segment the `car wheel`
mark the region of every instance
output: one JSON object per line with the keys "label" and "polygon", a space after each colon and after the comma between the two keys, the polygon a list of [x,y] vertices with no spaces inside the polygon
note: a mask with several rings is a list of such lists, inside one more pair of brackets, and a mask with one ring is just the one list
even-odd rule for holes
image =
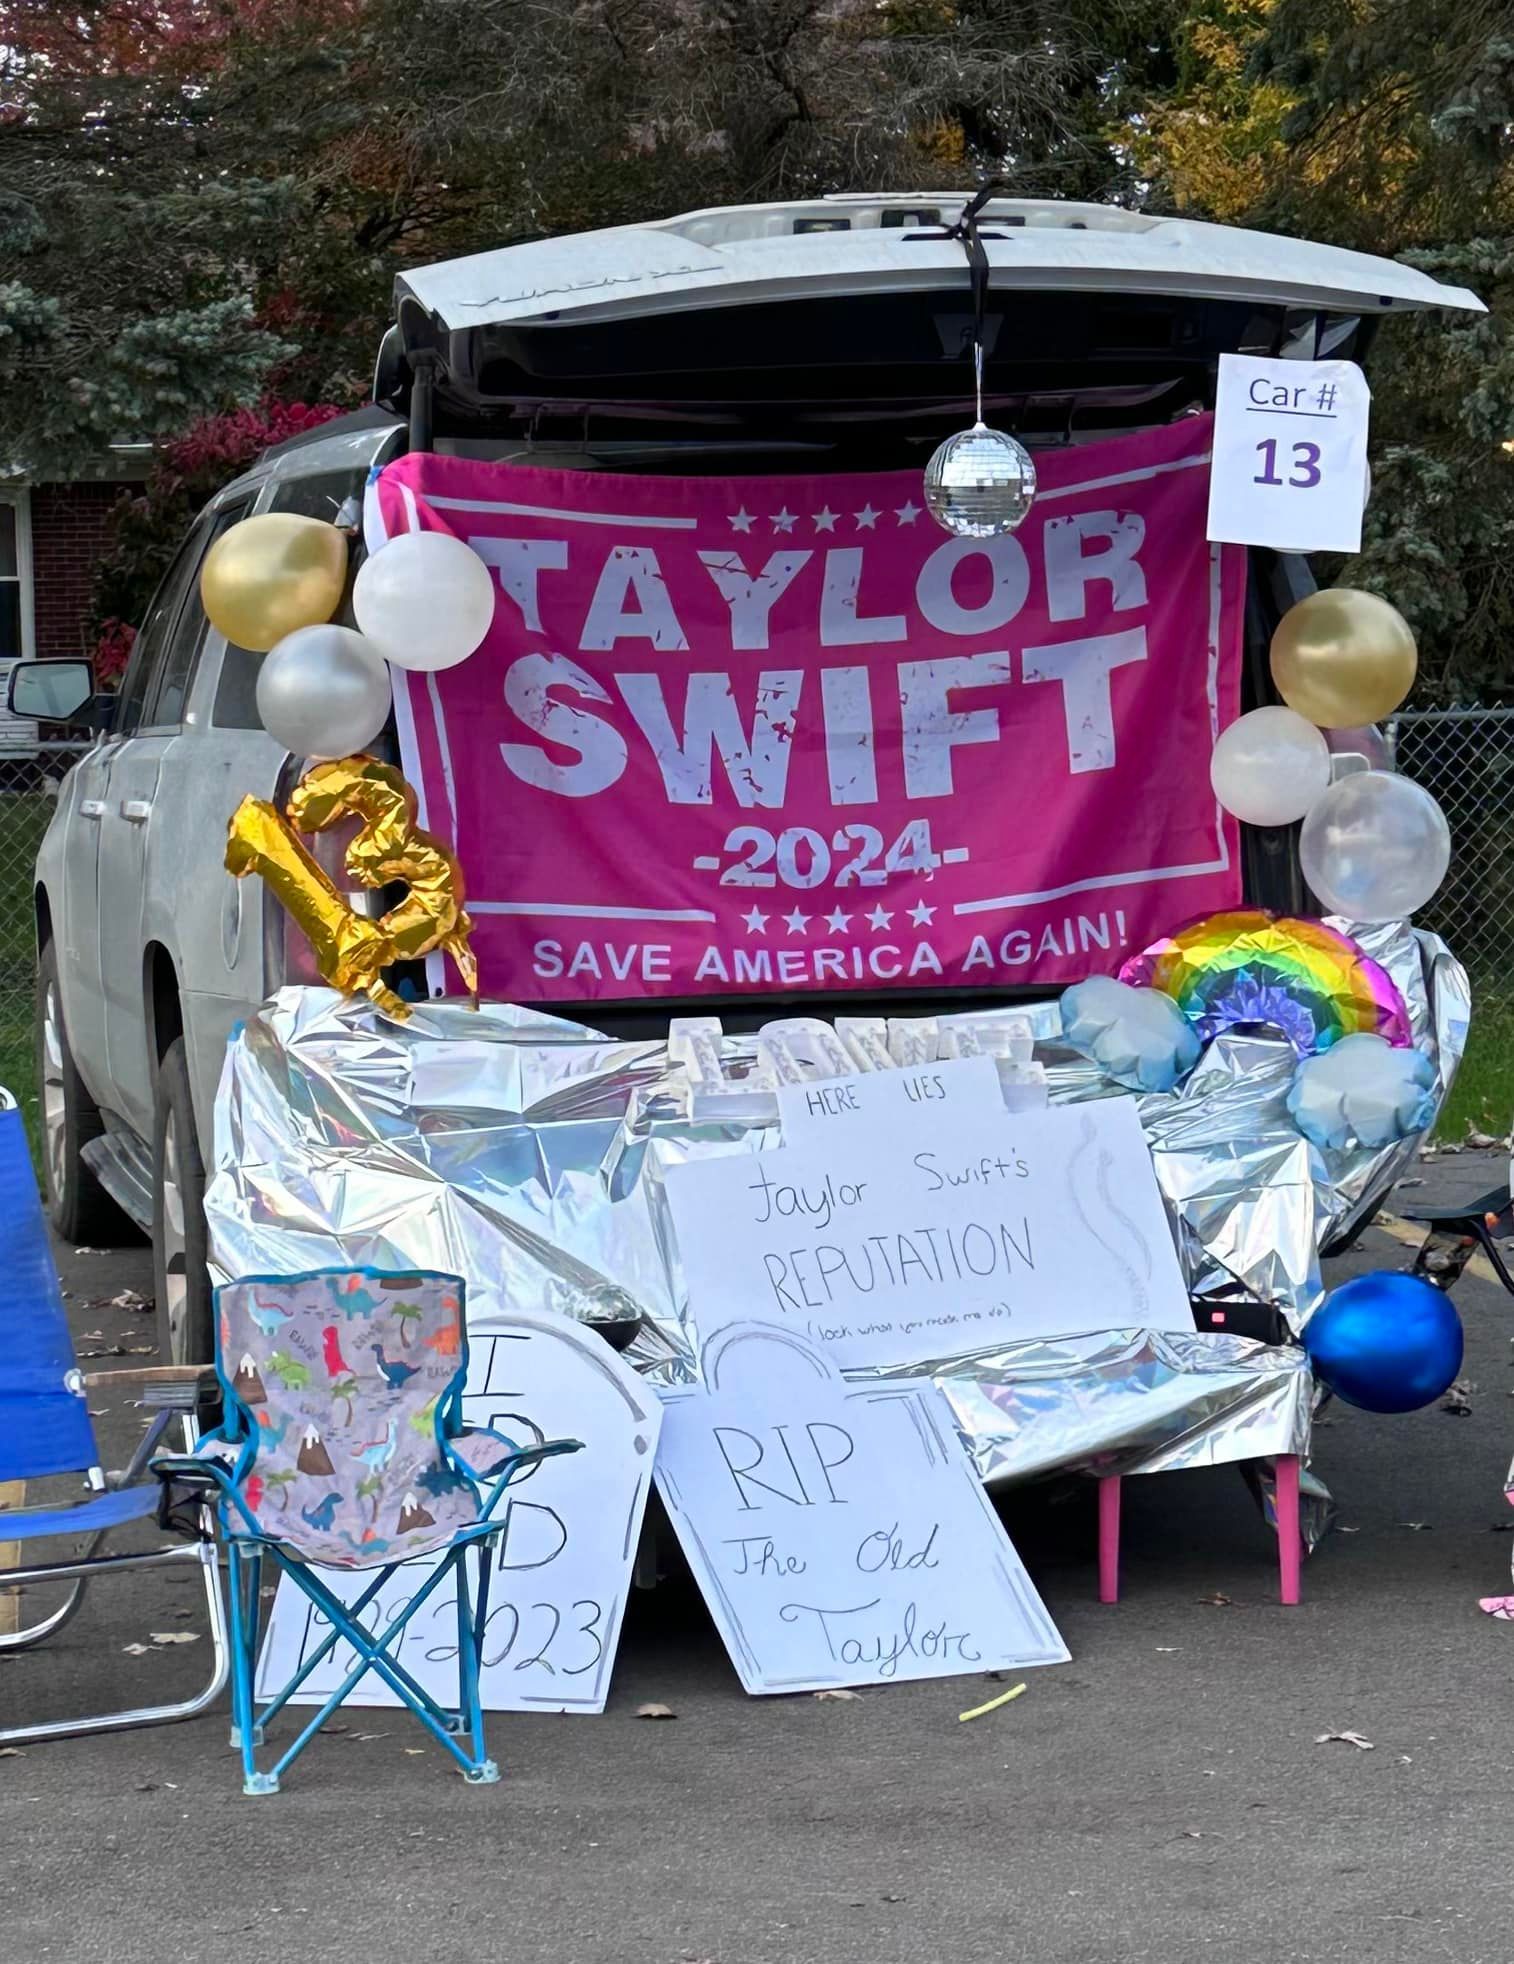
{"label": "car wheel", "polygon": [[50,942],[42,947],[39,963],[36,1017],[36,1050],[39,1117],[42,1136],[45,1192],[50,1216],[59,1235],[74,1243],[106,1247],[127,1245],[142,1238],[135,1226],[102,1186],[81,1157],[83,1147],[103,1135],[104,1123],[73,1063],[64,1022],[55,948]]}
{"label": "car wheel", "polygon": [[213,1310],[208,1264],[208,1240],[203,1208],[204,1176],[196,1129],[186,1049],[182,1037],[171,1045],[160,1063],[156,1082],[153,1163],[155,1203],[153,1244],[160,1359],[176,1365],[212,1363],[214,1357]]}

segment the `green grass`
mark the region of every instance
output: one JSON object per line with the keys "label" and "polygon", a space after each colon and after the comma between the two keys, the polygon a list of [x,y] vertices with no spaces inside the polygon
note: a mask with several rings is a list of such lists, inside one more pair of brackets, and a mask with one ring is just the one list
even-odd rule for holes
{"label": "green grass", "polygon": [[1503,1139],[1514,1124],[1514,990],[1507,977],[1494,982],[1473,983],[1471,1025],[1466,1053],[1451,1093],[1437,1125],[1437,1136],[1457,1142],[1471,1129]]}

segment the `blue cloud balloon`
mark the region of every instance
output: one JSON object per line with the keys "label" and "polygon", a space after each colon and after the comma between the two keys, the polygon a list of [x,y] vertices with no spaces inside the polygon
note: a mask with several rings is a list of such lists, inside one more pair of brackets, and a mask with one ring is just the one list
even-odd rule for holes
{"label": "blue cloud balloon", "polygon": [[1377,1034],[1357,1033],[1343,1038],[1326,1051],[1299,1062],[1286,1102],[1301,1135],[1320,1148],[1341,1149],[1356,1143],[1369,1148],[1383,1147],[1429,1128],[1436,1111],[1436,1075],[1429,1058],[1416,1049],[1392,1046]]}
{"label": "blue cloud balloon", "polygon": [[1139,1091],[1167,1091],[1196,1063],[1202,1047],[1194,1029],[1172,998],[1159,990],[1125,984],[1109,977],[1094,976],[1066,989],[1060,1003],[1064,1038],[1071,1047],[1094,1062],[1115,1082]]}

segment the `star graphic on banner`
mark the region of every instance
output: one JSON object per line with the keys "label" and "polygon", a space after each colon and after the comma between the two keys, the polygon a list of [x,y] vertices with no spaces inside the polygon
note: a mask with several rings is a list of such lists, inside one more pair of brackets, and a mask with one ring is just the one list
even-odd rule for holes
{"label": "star graphic on banner", "polygon": [[921,508],[907,500],[905,505],[896,509],[895,513],[897,521],[900,525],[912,525],[921,513]]}
{"label": "star graphic on banner", "polygon": [[730,515],[729,520],[733,528],[744,533],[749,533],[754,522],[754,515],[748,513],[743,506],[736,514]]}
{"label": "star graphic on banner", "polygon": [[839,933],[843,932],[848,928],[851,915],[838,908],[825,917],[827,925],[832,932]]}
{"label": "star graphic on banner", "polygon": [[800,911],[797,908],[783,918],[790,934],[797,933],[803,935],[807,933],[807,922],[810,917]]}
{"label": "star graphic on banner", "polygon": [[748,933],[759,932],[765,932],[768,916],[761,912],[755,905],[750,911],[741,917],[745,922]]}
{"label": "star graphic on banner", "polygon": [[921,901],[909,910],[909,916],[913,924],[917,926],[929,925],[932,921],[936,908]]}
{"label": "star graphic on banner", "polygon": [[867,502],[862,509],[855,514],[856,523],[859,529],[873,529],[881,513]]}
{"label": "star graphic on banner", "polygon": [[791,532],[797,519],[797,514],[790,513],[785,505],[779,513],[771,515],[771,522],[775,531]]}
{"label": "star graphic on banner", "polygon": [[880,903],[867,913],[866,918],[873,928],[881,930],[889,926],[892,920],[892,912],[883,908]]}
{"label": "star graphic on banner", "polygon": [[827,505],[812,515],[814,525],[818,531],[832,531],[839,515],[831,510]]}

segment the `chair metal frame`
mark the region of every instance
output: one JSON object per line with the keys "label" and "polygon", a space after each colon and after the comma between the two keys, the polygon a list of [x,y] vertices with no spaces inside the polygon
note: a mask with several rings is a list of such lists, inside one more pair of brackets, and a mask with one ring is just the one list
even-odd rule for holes
{"label": "chair metal frame", "polygon": [[[154,1468],[170,1487],[203,1505],[214,1496],[227,1552],[232,1700],[231,1745],[241,1753],[245,1795],[277,1794],[282,1777],[369,1672],[380,1678],[456,1762],[469,1784],[494,1784],[502,1776],[485,1747],[480,1681],[494,1548],[509,1526],[494,1514],[507,1488],[520,1473],[545,1459],[583,1449],[580,1440],[552,1440],[523,1448],[492,1428],[465,1424],[461,1402],[467,1369],[466,1325],[462,1324],[460,1359],[450,1384],[435,1403],[435,1442],[440,1458],[480,1496],[477,1517],[432,1555],[372,1564],[372,1578],[350,1606],[343,1603],[313,1563],[262,1522],[241,1491],[244,1478],[255,1472],[260,1435],[222,1355],[222,1317],[217,1315],[217,1376],[225,1398],[226,1422],[212,1438],[221,1450],[183,1457],[159,1454]],[[329,1632],[276,1695],[259,1709],[255,1687],[265,1557],[311,1600],[330,1625]],[[455,1577],[458,1639],[458,1698],[456,1708],[444,1707],[401,1665],[392,1650],[410,1621],[450,1574]],[[356,1663],[270,1767],[260,1770],[256,1757],[269,1725],[343,1639],[356,1653]],[[361,1614],[398,1570],[434,1559],[435,1567],[383,1629],[373,1633],[360,1622]],[[306,1282],[334,1274],[358,1274],[384,1280],[381,1270],[318,1270],[301,1276],[244,1278],[237,1286]],[[493,1442],[500,1450],[476,1467],[460,1448],[462,1439]],[[477,1550],[477,1587],[470,1591],[467,1558]],[[459,1277],[447,1280],[463,1300],[465,1286]]]}
{"label": "chair metal frame", "polygon": [[[28,1585],[69,1582],[73,1585],[61,1606],[21,1630],[0,1634],[0,1652],[16,1652],[36,1647],[65,1626],[81,1607],[87,1583],[111,1574],[197,1563],[201,1569],[210,1628],[211,1668],[209,1680],[196,1694],[182,1701],[0,1729],[0,1745],[15,1745],[174,1722],[195,1717],[213,1704],[227,1684],[231,1655],[213,1526],[208,1510],[201,1510],[198,1538],[145,1551],[98,1554],[111,1528],[90,1531],[82,1549],[70,1559],[0,1569],[0,1589],[19,1589]],[[97,1495],[146,1484],[150,1465],[175,1417],[182,1416],[190,1448],[197,1436],[194,1416],[215,1379],[209,1369],[168,1366],[82,1374],[84,1390],[143,1388],[142,1402],[155,1412],[128,1465],[116,1474],[90,1468],[90,1483]],[[0,1543],[6,1539],[6,1523],[24,1521],[26,1511],[0,1512]],[[91,1503],[84,1501],[77,1511],[86,1522]]]}

